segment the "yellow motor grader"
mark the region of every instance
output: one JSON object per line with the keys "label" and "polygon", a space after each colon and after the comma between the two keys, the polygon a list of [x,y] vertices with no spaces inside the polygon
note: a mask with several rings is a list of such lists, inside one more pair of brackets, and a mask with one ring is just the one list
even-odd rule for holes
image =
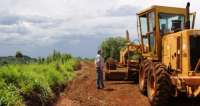
{"label": "yellow motor grader", "polygon": [[178,97],[183,94],[189,97],[196,97],[200,95],[200,30],[194,29],[195,19],[195,13],[190,13],[190,3],[187,3],[186,8],[182,8],[161,6],[153,6],[147,9],[137,13],[138,19],[138,26],[142,49],[142,56],[140,60],[139,81],[139,85],[140,91],[148,96],[151,105],[156,106],[164,106],[168,105],[170,97]]}
{"label": "yellow motor grader", "polygon": [[119,62],[114,60],[111,58],[110,57],[106,63],[106,67],[107,69],[105,73],[105,79],[108,80],[138,80],[138,76],[139,62],[139,57],[138,59],[140,52],[141,54],[141,48],[140,46],[135,44],[129,40],[129,34],[127,30],[126,33],[126,46],[120,50],[120,60]]}

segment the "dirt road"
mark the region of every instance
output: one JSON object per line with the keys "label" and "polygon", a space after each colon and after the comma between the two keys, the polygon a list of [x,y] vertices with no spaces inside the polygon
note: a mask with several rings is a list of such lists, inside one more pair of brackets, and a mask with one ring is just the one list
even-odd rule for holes
{"label": "dirt road", "polygon": [[55,105],[56,106],[149,106],[148,100],[145,96],[141,95],[139,91],[138,90],[138,86],[132,82],[130,81],[111,81],[105,82],[105,89],[101,90],[97,90],[95,84],[96,79],[96,75],[94,66],[92,62],[82,62],[82,70],[78,71],[77,72],[77,78],[73,81],[71,83],[69,87],[67,87],[64,93],[63,92]]}
{"label": "dirt road", "polygon": [[[95,85],[96,77],[95,69],[93,63],[94,62],[81,62],[82,66],[81,70],[77,71],[77,76],[75,80],[73,80],[61,95],[58,99],[58,100],[55,104],[55,106],[150,106],[147,97],[143,95],[139,92],[138,85],[130,81],[111,81],[105,82],[105,89],[101,90],[97,90]],[[174,100],[170,102],[175,103],[169,106],[199,106],[200,102],[196,102],[200,100],[181,99],[175,100],[174,98]]]}

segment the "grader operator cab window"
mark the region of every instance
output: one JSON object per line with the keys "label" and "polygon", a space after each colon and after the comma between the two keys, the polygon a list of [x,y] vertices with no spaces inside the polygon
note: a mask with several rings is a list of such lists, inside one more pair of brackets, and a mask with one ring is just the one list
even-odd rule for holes
{"label": "grader operator cab window", "polygon": [[154,13],[155,14],[154,12],[149,12],[151,13],[148,13],[144,15],[140,16],[141,34],[143,38],[144,52],[153,52],[154,50],[154,40],[155,36],[154,38],[155,23],[155,17]]}
{"label": "grader operator cab window", "polygon": [[147,31],[148,33],[147,28],[147,18],[146,14],[140,17],[140,24],[141,22],[140,26],[141,24],[140,31],[141,29],[141,34],[143,38],[144,52],[148,52],[149,44],[148,46],[148,41],[146,35]]}
{"label": "grader operator cab window", "polygon": [[141,32],[143,36],[145,36],[147,32],[147,18],[145,14],[144,16],[140,17],[141,27]]}
{"label": "grader operator cab window", "polygon": [[176,30],[183,30],[184,28],[184,17],[183,15],[179,15],[165,14],[163,13],[159,15],[159,19],[160,33],[161,36],[167,34]]}

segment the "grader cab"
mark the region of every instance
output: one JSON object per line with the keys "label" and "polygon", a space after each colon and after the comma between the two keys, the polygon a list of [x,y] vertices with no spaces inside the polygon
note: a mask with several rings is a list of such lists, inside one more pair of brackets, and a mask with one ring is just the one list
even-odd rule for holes
{"label": "grader cab", "polygon": [[194,29],[195,19],[195,13],[190,13],[190,3],[187,3],[186,8],[169,7],[161,6],[154,6],[138,13],[138,25],[139,33],[141,41],[142,49],[142,58],[140,59],[139,82],[139,86],[140,90],[143,94],[147,94],[150,102],[153,106],[164,106],[168,104],[171,97],[177,97],[183,94],[189,97],[196,97],[200,95],[200,30]]}

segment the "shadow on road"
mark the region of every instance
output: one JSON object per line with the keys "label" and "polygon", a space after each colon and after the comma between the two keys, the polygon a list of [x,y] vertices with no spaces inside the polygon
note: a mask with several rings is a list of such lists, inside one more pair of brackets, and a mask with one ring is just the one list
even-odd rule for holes
{"label": "shadow on road", "polygon": [[178,98],[173,98],[170,102],[170,106],[200,106],[200,97],[196,98],[188,98],[184,97],[180,97]]}

